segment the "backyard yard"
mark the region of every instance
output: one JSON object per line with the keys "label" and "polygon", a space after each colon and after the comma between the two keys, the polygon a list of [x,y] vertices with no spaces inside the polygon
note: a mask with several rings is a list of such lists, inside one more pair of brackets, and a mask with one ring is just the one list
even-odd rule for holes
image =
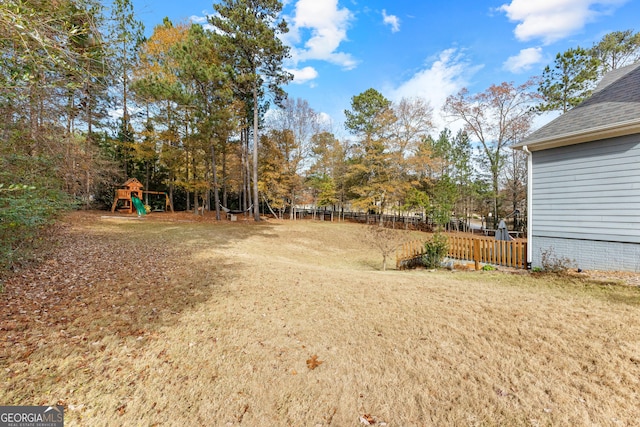
{"label": "backyard yard", "polygon": [[[36,265],[17,271],[3,282],[0,308],[0,405],[64,405],[65,425],[340,426],[384,425],[388,426],[497,425],[638,426],[640,417],[640,287],[577,276],[533,275],[520,271],[473,271],[381,270],[382,256],[363,241],[364,225],[315,221],[214,222],[191,215],[152,214],[141,219],[100,212],[71,213],[51,238],[56,244]],[[406,240],[420,236],[412,231]]]}

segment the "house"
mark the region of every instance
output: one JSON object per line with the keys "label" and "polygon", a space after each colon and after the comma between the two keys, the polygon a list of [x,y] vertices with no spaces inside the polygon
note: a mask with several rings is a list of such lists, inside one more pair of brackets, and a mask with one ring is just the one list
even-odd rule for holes
{"label": "house", "polygon": [[605,76],[588,99],[536,131],[512,148],[524,150],[528,155],[528,248],[527,260],[531,267],[541,266],[544,253],[558,259],[572,260],[575,267],[584,269],[640,271],[640,63],[611,71]]}

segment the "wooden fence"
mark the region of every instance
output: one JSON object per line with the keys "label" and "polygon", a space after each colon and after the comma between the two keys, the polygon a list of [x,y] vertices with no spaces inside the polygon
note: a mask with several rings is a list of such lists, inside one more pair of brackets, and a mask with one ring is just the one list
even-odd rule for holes
{"label": "wooden fence", "polygon": [[[495,240],[495,238],[448,235],[448,257],[453,259],[474,261],[476,270],[481,269],[480,264],[490,264],[522,269],[526,268],[527,241],[523,240],[503,241]],[[396,253],[396,269],[412,268],[419,265],[425,250],[423,241],[414,241],[403,244]]]}

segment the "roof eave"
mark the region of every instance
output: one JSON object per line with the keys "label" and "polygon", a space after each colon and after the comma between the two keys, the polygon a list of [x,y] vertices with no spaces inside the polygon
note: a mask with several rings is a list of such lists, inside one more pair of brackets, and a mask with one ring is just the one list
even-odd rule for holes
{"label": "roof eave", "polygon": [[541,139],[526,140],[511,146],[514,149],[522,149],[525,145],[531,151],[537,151],[577,144],[640,133],[640,119],[635,119],[630,121],[622,122],[612,125],[589,129]]}

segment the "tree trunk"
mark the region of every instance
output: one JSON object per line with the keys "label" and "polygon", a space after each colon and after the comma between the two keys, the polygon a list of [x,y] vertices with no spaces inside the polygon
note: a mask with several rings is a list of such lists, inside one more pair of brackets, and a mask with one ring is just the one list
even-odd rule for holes
{"label": "tree trunk", "polygon": [[[227,173],[227,161],[228,139],[224,145],[224,149],[222,152],[222,203],[224,207],[228,206]],[[216,206],[220,205],[216,202]],[[215,175],[214,178],[215,181]]]}
{"label": "tree trunk", "polygon": [[[149,192],[150,172],[150,163],[147,159],[147,161],[145,161],[145,187]],[[149,205],[149,193],[146,193],[145,198],[145,204]]]}
{"label": "tree trunk", "polygon": [[92,151],[93,147],[93,114],[92,97],[87,83],[86,100],[87,132],[86,144],[87,154],[89,159],[86,171],[86,206],[88,210],[90,207],[90,198],[92,177],[93,163],[93,155]]}
{"label": "tree trunk", "polygon": [[194,184],[194,214],[198,214],[199,202],[199,194],[196,186],[195,185],[197,181],[197,172],[196,165],[195,150],[194,148],[194,152],[191,157],[192,161],[192,173]]}
{"label": "tree trunk", "polygon": [[[185,147],[185,154],[186,158],[185,165],[185,180],[188,184],[189,178],[189,153],[188,148]],[[189,211],[191,207],[190,197],[190,193],[187,187],[186,189],[186,210]]]}
{"label": "tree trunk", "polygon": [[171,212],[173,213],[174,211],[174,188],[173,177],[172,180],[169,186],[169,196]]}
{"label": "tree trunk", "polygon": [[[246,129],[246,136],[245,140],[246,144],[245,157],[246,163],[245,161],[246,172],[245,170],[246,182],[246,194],[245,192],[246,197],[245,199],[246,203],[245,210],[249,210],[253,202],[252,198],[251,179],[251,164],[249,160],[249,126]],[[258,204],[258,199],[255,199],[255,203]]]}
{"label": "tree trunk", "polygon": [[211,144],[211,148],[212,170],[213,180],[214,200],[216,215],[216,220],[219,221],[221,220],[220,210],[219,195],[217,175],[216,167],[215,152],[214,142],[212,140]]}
{"label": "tree trunk", "polygon": [[253,200],[257,202],[254,205],[254,221],[260,221],[259,203],[257,203],[259,195],[258,192],[258,146],[259,142],[258,125],[259,114],[258,109],[258,91],[257,84],[255,82],[253,90],[254,109],[253,114],[254,121],[253,125],[254,129],[253,166]]}
{"label": "tree trunk", "polygon": [[493,188],[494,193],[493,198],[493,228],[496,229],[498,228],[499,219],[498,216],[498,194],[499,188],[498,177],[496,176],[494,177]]}
{"label": "tree trunk", "polygon": [[247,132],[247,127],[244,127],[241,131],[241,142],[240,150],[241,156],[240,173],[242,177],[242,187],[239,204],[245,212],[248,208],[247,197],[248,185],[247,180],[248,172],[248,168],[246,164],[247,160],[247,154],[248,146],[247,142],[248,137]]}

